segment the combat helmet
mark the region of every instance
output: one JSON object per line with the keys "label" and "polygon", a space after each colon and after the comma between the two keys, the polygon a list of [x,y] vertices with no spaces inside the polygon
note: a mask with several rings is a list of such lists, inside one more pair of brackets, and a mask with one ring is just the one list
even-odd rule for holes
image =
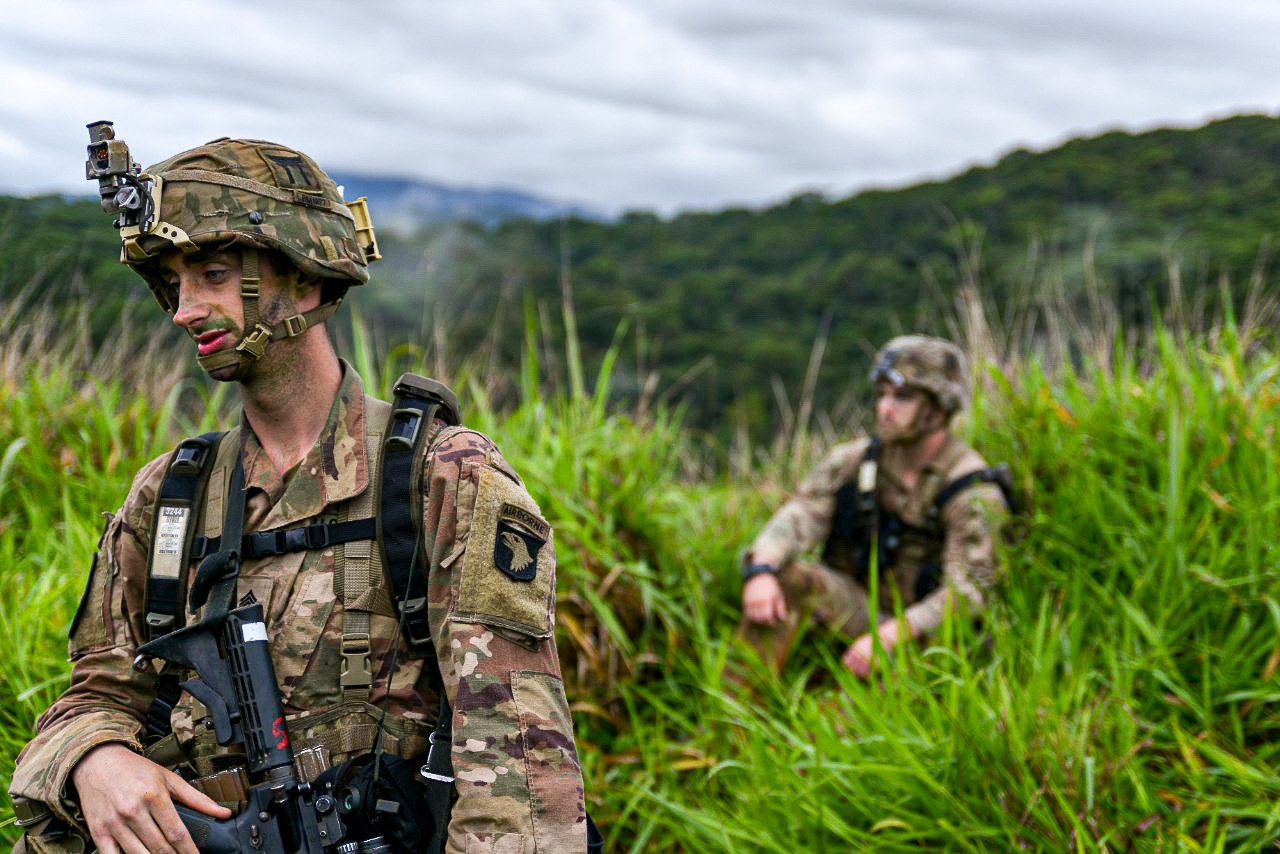
{"label": "combat helmet", "polygon": [[[368,262],[381,258],[364,197],[346,203],[337,185],[310,157],[292,148],[262,140],[220,138],[139,171],[123,143],[115,138],[109,122],[90,124],[88,177],[99,179],[103,208],[120,214],[121,260],[145,279],[157,301],[171,315],[177,310],[177,293],[160,275],[154,260],[172,247],[191,253],[203,246],[236,246],[242,250],[241,294],[244,305],[244,335],[236,347],[197,358],[206,372],[236,365],[235,379],[242,378],[271,341],[298,335],[333,316],[350,286],[368,282]],[[302,272],[318,277],[323,284],[321,306],[270,327],[260,319],[258,303],[260,279],[259,250],[277,250]]]}
{"label": "combat helmet", "polygon": [[949,416],[964,407],[969,398],[969,378],[963,354],[957,346],[943,339],[920,335],[908,335],[893,338],[877,354],[870,376],[873,382],[886,381],[896,387],[907,387],[919,389],[931,395]]}

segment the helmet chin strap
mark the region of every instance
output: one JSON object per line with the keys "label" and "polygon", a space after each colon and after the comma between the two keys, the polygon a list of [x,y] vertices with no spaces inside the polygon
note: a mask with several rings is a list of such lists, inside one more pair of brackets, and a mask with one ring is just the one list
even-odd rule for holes
{"label": "helmet chin strap", "polygon": [[273,328],[261,320],[259,301],[261,280],[258,249],[250,247],[242,249],[241,292],[245,333],[239,343],[233,348],[197,357],[198,364],[209,374],[232,366],[236,370],[229,380],[240,381],[246,378],[271,342],[298,336],[311,327],[324,322],[335,313],[342,302],[341,298],[321,305],[307,312],[287,317]]}

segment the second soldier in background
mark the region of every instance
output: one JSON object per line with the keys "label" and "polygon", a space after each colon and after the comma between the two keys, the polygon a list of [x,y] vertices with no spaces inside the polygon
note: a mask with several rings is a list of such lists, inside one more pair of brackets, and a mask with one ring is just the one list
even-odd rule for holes
{"label": "second soldier in background", "polygon": [[[783,667],[802,621],[811,620],[848,641],[843,663],[860,678],[870,675],[874,631],[887,652],[908,638],[928,635],[940,625],[949,607],[965,606],[971,614],[982,610],[997,571],[996,534],[1008,506],[1009,483],[1006,468],[989,469],[982,458],[950,432],[951,421],[969,399],[969,384],[963,353],[949,341],[923,336],[904,336],[891,340],[877,355],[871,377],[875,387],[876,435],[836,446],[772,517],[745,554],[743,565],[743,633],[775,672]],[[872,570],[878,568],[878,602],[868,602]],[[806,554],[820,546],[820,561],[806,559]],[[898,603],[903,609],[903,624],[893,617]]]}

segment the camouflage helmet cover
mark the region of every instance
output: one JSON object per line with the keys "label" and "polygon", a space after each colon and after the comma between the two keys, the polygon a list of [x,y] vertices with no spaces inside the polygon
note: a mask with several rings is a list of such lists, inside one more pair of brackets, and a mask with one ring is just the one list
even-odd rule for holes
{"label": "camouflage helmet cover", "polygon": [[872,382],[884,380],[895,386],[916,388],[932,395],[944,411],[950,414],[964,408],[969,396],[969,380],[964,355],[956,345],[943,339],[920,335],[898,336],[888,342],[878,353],[871,374]]}
{"label": "camouflage helmet cover", "polygon": [[122,260],[145,278],[165,309],[174,310],[170,295],[152,262],[156,256],[175,246],[191,252],[201,244],[238,243],[262,249],[278,249],[302,272],[350,285],[368,282],[368,258],[360,240],[373,237],[363,208],[353,214],[332,179],[307,155],[287,147],[260,140],[222,138],[176,155],[149,168],[143,174],[154,181],[153,197],[157,203],[156,223],[145,232],[135,227],[122,229]]}

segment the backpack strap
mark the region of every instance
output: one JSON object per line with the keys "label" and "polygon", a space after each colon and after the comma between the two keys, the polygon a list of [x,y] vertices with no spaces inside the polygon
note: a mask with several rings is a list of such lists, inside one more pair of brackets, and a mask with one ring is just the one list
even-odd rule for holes
{"label": "backpack strap", "polygon": [[430,852],[444,851],[455,780],[452,764],[452,715],[430,629],[427,604],[428,566],[420,549],[421,517],[415,486],[421,473],[422,449],[437,418],[450,427],[460,423],[458,402],[452,391],[437,381],[407,373],[399,378],[380,456],[378,523],[383,572],[396,603],[405,639],[410,649],[424,655],[424,669],[439,695],[439,708],[426,759],[415,778],[426,787],[425,799],[433,821],[433,834],[422,850]]}
{"label": "backpack strap", "polygon": [[[152,549],[148,559],[146,587],[146,630],[150,639],[169,633],[185,624],[188,568],[191,562],[205,556],[205,551],[195,552],[195,543],[207,538],[190,535],[197,529],[221,531],[232,456],[239,453],[239,429],[209,433],[180,443],[170,460],[160,487],[153,518]],[[153,699],[147,711],[143,740],[151,747],[171,733],[171,713],[181,695],[181,672],[169,667],[158,675]],[[179,530],[183,531],[181,545],[160,541],[171,537]],[[186,528],[179,529],[177,523],[182,510],[187,510]]]}
{"label": "backpack strap", "polygon": [[877,511],[878,461],[882,447],[882,441],[877,437],[873,437],[869,442],[858,469],[856,487],[857,510],[863,527],[869,529],[874,523]]}
{"label": "backpack strap", "polygon": [[442,383],[407,372],[397,381],[390,419],[382,445],[379,477],[378,536],[384,574],[401,615],[407,642],[415,653],[434,648],[428,619],[427,596],[427,565],[419,548],[421,517],[416,508],[415,474],[420,474],[423,443],[436,418],[452,426],[460,423],[456,396]]}
{"label": "backpack strap", "polygon": [[977,470],[955,479],[944,486],[935,497],[928,511],[930,527],[936,527],[940,520],[942,511],[952,499],[972,486],[981,483],[991,483],[997,485],[1000,489],[1010,513],[1018,513],[1011,470],[1007,464],[1002,463],[995,466]]}
{"label": "backpack strap", "polygon": [[183,604],[186,592],[188,567],[193,558],[192,549],[195,540],[204,538],[195,535],[205,502],[207,484],[224,432],[210,432],[181,442],[171,455],[161,482],[153,515],[150,552],[147,565],[145,622],[148,641],[184,626]]}
{"label": "backpack strap", "polygon": [[367,458],[370,462],[369,483],[366,489],[346,503],[342,520],[333,527],[369,527],[365,537],[353,537],[338,544],[335,553],[333,584],[335,593],[343,605],[341,652],[343,659],[340,682],[344,704],[368,701],[374,674],[371,665],[371,614],[376,612],[395,617],[394,607],[378,583],[382,573],[381,550],[374,548],[373,539],[376,533],[376,521],[373,517],[374,497],[380,495],[379,466],[372,464],[377,458],[390,413],[390,406],[381,400],[365,396],[365,437]]}
{"label": "backpack strap", "polygon": [[841,485],[835,493],[835,506],[831,530],[823,552],[823,561],[829,565],[863,575],[868,571],[869,543],[878,523],[878,503],[877,499],[878,465],[882,444],[879,438],[873,437],[867,446],[853,478]]}

